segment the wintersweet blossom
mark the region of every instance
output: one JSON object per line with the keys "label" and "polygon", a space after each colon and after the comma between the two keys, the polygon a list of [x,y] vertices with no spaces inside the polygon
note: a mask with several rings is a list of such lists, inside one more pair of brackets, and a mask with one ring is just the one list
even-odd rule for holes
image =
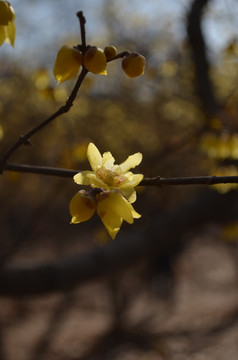
{"label": "wintersweet blossom", "polygon": [[132,203],[136,200],[136,193],[134,189],[141,181],[143,178],[143,174],[134,174],[129,170],[135,167],[141,163],[142,159],[142,153],[136,153],[128,157],[124,162],[119,165],[114,165],[115,160],[110,152],[105,152],[102,156],[96,146],[92,143],[90,143],[87,150],[87,156],[90,164],[93,171],[83,171],[79,173],[74,176],[74,180],[77,184],[82,185],[89,185],[94,188],[102,188],[106,190],[111,190],[116,189],[120,190],[129,202]]}
{"label": "wintersweet blossom", "polygon": [[94,191],[88,192],[84,190],[81,190],[71,199],[69,207],[72,218],[70,223],[75,224],[80,223],[89,220],[93,215],[96,210],[110,236],[111,236],[113,240],[120,229],[123,221],[124,220],[130,224],[132,224],[135,218],[139,218],[142,216],[136,212],[133,207],[127,199],[123,196],[121,192],[116,190],[95,192]]}
{"label": "wintersweet blossom", "polygon": [[89,220],[95,212],[99,215],[110,236],[114,239],[119,230],[124,220],[130,224],[132,224],[136,218],[140,218],[141,215],[137,213],[131,204],[136,200],[136,193],[134,189],[141,181],[144,175],[140,174],[134,174],[128,170],[140,164],[142,157],[142,153],[137,153],[128,157],[124,162],[119,165],[114,164],[115,160],[110,152],[106,152],[102,155],[93,143],[90,143],[87,150],[87,156],[93,171],[83,171],[75,175],[73,180],[80,185],[89,185],[93,188],[91,191],[81,190],[71,199],[69,207],[72,218],[71,223],[75,224]]}
{"label": "wintersweet blossom", "polygon": [[0,47],[5,41],[7,42],[14,46],[16,29],[15,30],[15,25],[14,21],[15,17],[15,12],[13,8],[9,2],[7,1],[0,1]]}

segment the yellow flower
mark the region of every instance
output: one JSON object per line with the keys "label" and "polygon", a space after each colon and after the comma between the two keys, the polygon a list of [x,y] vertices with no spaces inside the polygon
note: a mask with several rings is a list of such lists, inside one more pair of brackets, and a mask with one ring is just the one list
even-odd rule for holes
{"label": "yellow flower", "polygon": [[57,55],[54,67],[54,73],[55,79],[59,82],[57,83],[61,83],[76,76],[82,64],[82,53],[78,50],[65,45],[60,48],[60,49]]}
{"label": "yellow flower", "polygon": [[106,69],[107,63],[106,55],[105,54],[103,50],[95,46],[91,46],[86,52],[84,56],[84,60],[83,62],[86,69],[91,72],[95,74],[98,74],[107,75]]}
{"label": "yellow flower", "polygon": [[125,198],[120,191],[113,190],[113,191],[86,192],[85,190],[81,190],[72,198],[69,207],[72,218],[71,223],[75,224],[83,222],[89,220],[93,215],[96,210],[100,217],[110,236],[111,236],[113,240],[120,229],[124,219],[127,223],[133,224],[135,218],[140,218],[141,215],[136,212],[131,204]]}
{"label": "yellow flower", "polygon": [[144,74],[144,71],[146,63],[145,57],[137,53],[131,53],[125,57],[122,61],[122,67],[124,71],[130,78],[134,78]]}
{"label": "yellow flower", "polygon": [[116,189],[120,190],[125,197],[132,203],[136,200],[136,193],[134,187],[138,185],[143,178],[143,174],[133,174],[129,169],[133,168],[140,164],[142,157],[142,153],[136,153],[128,157],[124,162],[119,165],[114,165],[115,160],[110,152],[105,152],[102,156],[96,146],[92,143],[90,143],[87,150],[87,156],[90,164],[93,171],[83,171],[79,173],[74,176],[74,180],[77,184],[82,185],[89,185],[94,188],[102,188],[106,190],[112,190]]}
{"label": "yellow flower", "polygon": [[9,2],[5,1],[0,1],[0,47],[5,41],[7,42],[14,46],[15,39],[15,35],[16,31],[14,22],[15,16],[15,12],[13,8]]}

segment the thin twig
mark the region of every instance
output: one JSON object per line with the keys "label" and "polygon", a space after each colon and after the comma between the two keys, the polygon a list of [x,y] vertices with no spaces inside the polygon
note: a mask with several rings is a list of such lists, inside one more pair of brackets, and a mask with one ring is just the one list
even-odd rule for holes
{"label": "thin twig", "polygon": [[[238,176],[209,176],[187,177],[179,177],[165,178],[159,176],[151,178],[144,178],[139,185],[144,186],[152,186],[175,185],[207,185],[224,184],[231,183],[235,184],[238,183]],[[6,163],[3,169],[5,171],[11,171],[27,173],[32,173],[46,175],[62,177],[68,178],[72,178],[76,174],[80,172],[80,170],[75,170],[59,168],[48,167],[40,166],[34,166],[22,164],[16,164]]]}
{"label": "thin twig", "polygon": [[88,72],[84,67],[83,67],[81,72],[75,85],[70,95],[65,104],[61,107],[53,114],[38,125],[32,129],[24,135],[21,135],[15,143],[1,156],[0,161],[0,174],[4,169],[5,165],[10,156],[22,145],[28,145],[30,144],[29,139],[37,132],[43,128],[47,125],[52,121],[61,115],[69,111],[72,106],[75,99],[77,95],[79,89],[84,79]]}
{"label": "thin twig", "polygon": [[76,14],[79,19],[80,25],[81,38],[81,42],[82,50],[85,51],[87,46],[86,45],[86,37],[85,28],[86,20],[84,16],[82,11],[78,11],[80,12],[76,12],[78,13]]}

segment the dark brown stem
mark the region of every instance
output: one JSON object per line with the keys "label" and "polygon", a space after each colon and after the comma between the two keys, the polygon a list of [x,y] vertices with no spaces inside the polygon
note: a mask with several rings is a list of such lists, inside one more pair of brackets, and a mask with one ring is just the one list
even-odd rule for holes
{"label": "dark brown stem", "polygon": [[21,135],[15,143],[1,156],[0,161],[0,173],[5,169],[5,165],[10,156],[22,145],[28,145],[30,144],[29,139],[37,132],[43,128],[47,125],[52,121],[61,115],[69,111],[72,106],[75,99],[77,95],[79,89],[84,79],[88,72],[85,68],[82,68],[82,70],[74,87],[70,95],[65,104],[61,107],[53,114],[38,125],[32,129],[24,135]]}
{"label": "dark brown stem", "polygon": [[76,12],[78,13],[76,14],[79,19],[80,24],[81,38],[81,42],[83,53],[86,49],[86,33],[85,28],[86,20],[84,16],[82,11],[78,11],[80,12]]}
{"label": "dark brown stem", "polygon": [[[217,184],[238,183],[238,176],[208,176],[190,177],[186,177],[164,178],[159,176],[152,178],[144,178],[139,185],[144,186],[152,186],[175,185],[212,185]],[[13,171],[27,173],[32,173],[46,175],[62,177],[69,177],[71,178],[81,170],[75,170],[56,168],[39,166],[35,166],[19,164],[5,164],[3,171]]]}

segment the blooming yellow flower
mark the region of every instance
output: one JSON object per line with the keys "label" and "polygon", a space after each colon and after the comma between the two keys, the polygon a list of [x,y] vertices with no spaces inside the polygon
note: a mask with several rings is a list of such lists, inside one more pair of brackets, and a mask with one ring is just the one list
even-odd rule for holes
{"label": "blooming yellow flower", "polygon": [[0,47],[5,41],[7,42],[14,46],[15,39],[15,35],[16,31],[14,22],[15,16],[15,12],[13,8],[9,2],[5,1],[0,1]]}
{"label": "blooming yellow flower", "polygon": [[115,190],[111,191],[100,191],[99,193],[89,192],[84,191],[86,190],[81,190],[71,199],[69,207],[72,218],[71,223],[75,224],[83,222],[89,220],[93,215],[96,210],[100,217],[110,236],[114,239],[120,228],[122,224],[123,220],[131,224],[133,223],[135,218],[140,218],[141,215],[136,212],[131,204],[125,198],[120,191]]}
{"label": "blooming yellow flower", "polygon": [[53,70],[55,78],[58,82],[59,83],[63,82],[76,76],[79,70],[83,60],[82,53],[77,49],[64,45],[59,50],[55,61],[54,70]]}
{"label": "blooming yellow flower", "polygon": [[138,185],[143,178],[143,174],[133,174],[129,169],[133,168],[140,164],[142,160],[142,153],[136,153],[128,157],[124,162],[119,165],[114,165],[115,160],[110,152],[105,152],[102,156],[96,146],[92,143],[90,143],[87,150],[87,156],[90,164],[93,171],[83,171],[79,173],[74,176],[74,180],[77,184],[82,185],[89,185],[94,188],[102,188],[106,190],[111,190],[116,189],[120,190],[125,197],[132,203],[136,200],[136,193],[134,187]]}
{"label": "blooming yellow flower", "polygon": [[96,210],[110,236],[114,239],[119,230],[124,220],[130,224],[132,224],[136,218],[140,218],[141,215],[136,212],[131,204],[136,200],[136,194],[134,187],[138,185],[143,178],[143,174],[134,174],[128,170],[140,164],[142,157],[142,153],[137,153],[128,157],[124,162],[119,165],[114,164],[115,160],[110,152],[105,152],[102,156],[94,143],[89,143],[87,151],[87,156],[93,171],[83,171],[74,176],[74,181],[80,185],[90,185],[93,189],[90,191],[81,190],[72,198],[69,207],[72,218],[71,223],[75,224],[89,220]]}

